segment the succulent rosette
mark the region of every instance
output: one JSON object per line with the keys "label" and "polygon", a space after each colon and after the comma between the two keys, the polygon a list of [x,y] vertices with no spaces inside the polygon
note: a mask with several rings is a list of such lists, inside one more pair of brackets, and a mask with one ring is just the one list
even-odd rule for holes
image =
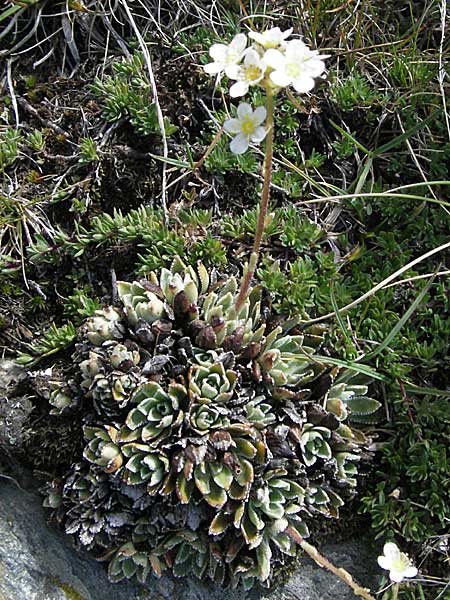
{"label": "succulent rosette", "polygon": [[149,445],[134,443],[127,443],[122,448],[123,455],[129,459],[124,465],[124,471],[123,478],[125,482],[130,485],[134,485],[147,484],[147,492],[152,495],[155,494],[162,483],[169,470],[169,463],[168,459],[163,453],[154,451]]}
{"label": "succulent rosette", "polygon": [[164,314],[164,303],[156,292],[151,284],[144,284],[137,282],[130,283],[122,282],[118,282],[118,293],[123,303],[124,311],[129,323],[135,326],[140,319],[146,322],[151,323],[161,318]]}
{"label": "succulent rosette", "polygon": [[325,400],[325,406],[328,411],[336,415],[341,422],[350,417],[355,422],[371,422],[373,416],[382,406],[380,402],[373,398],[367,397],[368,385],[353,385],[345,383],[337,383],[330,388],[326,395]]}
{"label": "succulent rosette", "polygon": [[147,552],[138,551],[132,542],[128,542],[120,547],[109,564],[108,574],[112,582],[118,582],[124,579],[129,579],[135,576],[141,582],[145,582],[151,569],[150,561]]}
{"label": "succulent rosette", "polygon": [[183,418],[182,406],[187,394],[186,389],[181,384],[171,383],[166,392],[157,382],[151,382],[136,389],[131,402],[138,405],[130,411],[120,432],[120,441],[131,441],[139,439],[154,446],[162,438],[168,436],[173,429],[180,425]]}
{"label": "succulent rosette", "polygon": [[105,341],[112,340],[118,340],[122,339],[124,332],[124,328],[121,322],[121,314],[114,307],[109,307],[105,309],[96,311],[94,316],[87,321],[84,327],[84,331],[88,340],[95,346],[101,346]]}
{"label": "succulent rosette", "polygon": [[207,367],[199,365],[195,365],[192,369],[190,374],[189,389],[190,394],[193,401],[202,404],[225,404],[232,398],[237,381],[237,373],[230,369],[226,370],[223,364],[219,362]]}
{"label": "succulent rosette", "polygon": [[[296,553],[298,541],[308,536],[307,523],[317,514],[337,517],[340,506],[355,493],[359,463],[366,458],[367,437],[348,422],[355,415],[369,420],[380,404],[366,396],[367,384],[351,380],[339,381],[339,369],[327,370],[321,356],[324,329],[268,328],[261,309],[261,291],[255,286],[237,311],[238,284],[233,277],[221,279],[213,270],[208,272],[203,265],[187,266],[178,257],[170,268],[133,283],[118,282],[119,305],[101,310],[81,327],[71,365],[54,375],[40,373],[47,399],[54,393],[53,401],[64,405],[70,400],[55,394],[70,394],[73,411],[82,417],[85,437],[83,458],[71,468],[64,479],[51,487],[47,504],[57,511],[59,521],[88,548],[108,557],[111,581],[134,578],[144,581],[149,573],[193,574],[225,584],[250,586],[258,580],[269,586],[275,569]],[[285,39],[275,31],[265,41],[269,48]]]}
{"label": "succulent rosette", "polygon": [[314,349],[304,344],[304,336],[300,335],[290,336],[281,336],[282,332],[282,328],[278,327],[269,334],[265,341],[264,348],[257,360],[258,365],[267,381],[275,387],[296,386],[301,383],[305,384],[316,376],[318,368],[310,358],[314,353]]}
{"label": "succulent rosette", "polygon": [[329,460],[332,456],[332,452],[328,441],[331,436],[331,431],[324,427],[315,426],[308,423],[303,427],[300,443],[303,455],[304,462],[308,467],[313,465],[318,459]]}
{"label": "succulent rosette", "polygon": [[192,407],[189,413],[189,422],[193,430],[200,435],[207,434],[214,429],[221,429],[229,425],[229,419],[227,416],[227,411],[213,405],[199,404]]}
{"label": "succulent rosette", "polygon": [[86,393],[90,397],[101,407],[113,413],[115,408],[120,408],[126,405],[132,393],[140,381],[140,371],[136,368],[140,361],[140,354],[133,343],[128,344],[128,347],[115,341],[105,341],[100,348],[89,350],[87,358],[80,363],[81,381],[81,386]]}
{"label": "succulent rosette", "polygon": [[106,472],[112,473],[120,469],[123,461],[123,457],[120,448],[116,442],[118,433],[117,429],[111,426],[106,426],[105,429],[85,426],[84,431],[85,437],[88,442],[83,455],[89,461],[104,468]]}

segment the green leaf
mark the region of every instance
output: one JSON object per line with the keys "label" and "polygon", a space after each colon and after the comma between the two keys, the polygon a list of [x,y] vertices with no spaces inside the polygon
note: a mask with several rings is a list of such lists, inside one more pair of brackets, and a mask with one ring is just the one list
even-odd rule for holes
{"label": "green leaf", "polygon": [[245,540],[250,547],[255,547],[261,538],[261,534],[256,527],[250,520],[246,514],[242,521],[241,525],[241,529]]}
{"label": "green leaf", "polygon": [[136,573],[137,567],[132,558],[124,560],[121,564],[123,573],[129,579]]}
{"label": "green leaf", "polygon": [[347,131],[330,119],[330,121],[329,121],[334,128],[345,138],[350,141],[358,148],[367,155],[369,155],[371,151],[364,146],[355,138]]}
{"label": "green leaf", "polygon": [[150,156],[155,159],[180,168],[191,169],[191,165],[189,163],[180,160],[167,157],[167,158],[149,153],[149,157]]}
{"label": "green leaf", "polygon": [[233,480],[233,475],[231,471],[228,467],[224,465],[219,467],[218,465],[211,464],[210,468],[213,474],[213,479],[216,484],[220,487],[225,490],[229,489]]}
{"label": "green leaf", "polygon": [[244,456],[247,458],[252,458],[255,456],[256,452],[255,446],[249,441],[245,439],[241,438],[235,438],[236,446],[236,453]]}
{"label": "green leaf", "polygon": [[[386,376],[378,372],[374,369],[366,365],[353,362],[325,356],[315,355],[312,357],[325,364],[329,364],[342,367],[346,369],[360,373],[366,375],[371,378],[385,382],[389,382],[389,378]],[[339,381],[343,381],[342,375],[339,379]]]}
{"label": "green leaf", "polygon": [[374,350],[363,357],[364,360],[370,360],[382,352],[390,343],[393,340],[404,325],[410,318],[420,304],[430,288],[440,267],[437,268],[435,272],[426,285],[420,292],[414,301],[408,309],[386,337]]}
{"label": "green leaf", "polygon": [[189,502],[192,490],[192,482],[187,482],[187,481],[182,473],[180,473],[177,479],[176,488],[177,494],[182,504],[186,504]]}
{"label": "green leaf", "polygon": [[205,495],[209,494],[211,489],[210,482],[210,477],[204,466],[205,465],[198,465],[194,471],[194,479],[197,487],[202,494]]}
{"label": "green leaf", "polygon": [[381,146],[372,151],[371,153],[374,157],[378,156],[402,143],[411,137],[418,131],[422,129],[429,123],[434,119],[441,113],[440,108],[432,113],[426,118],[415,125],[405,132]]}
{"label": "green leaf", "polygon": [[271,569],[271,561],[272,553],[269,542],[265,540],[263,540],[256,550],[257,559],[258,563],[258,574],[261,580],[264,581],[268,579],[270,575]]}
{"label": "green leaf", "polygon": [[227,495],[225,491],[219,487],[215,487],[215,489],[212,489],[210,493],[204,496],[207,503],[216,508],[222,508],[225,503],[226,503],[227,499]]}
{"label": "green leaf", "polygon": [[336,299],[334,291],[334,281],[330,286],[330,297],[333,309],[335,313],[338,324],[344,337],[348,344],[353,344],[351,337],[348,331],[348,328],[344,322],[339,309]]}
{"label": "green leaf", "polygon": [[350,410],[352,414],[357,415],[370,415],[376,412],[382,406],[380,402],[372,398],[367,397],[363,396],[355,396],[347,400],[346,404]]}
{"label": "green leaf", "polygon": [[250,501],[248,504],[248,515],[251,521],[256,527],[258,530],[262,530],[264,528],[265,524],[263,520],[260,517],[257,512],[253,507],[252,503]]}
{"label": "green leaf", "polygon": [[211,523],[209,529],[209,535],[218,535],[222,533],[226,530],[230,523],[229,518],[223,513],[218,513],[214,518]]}

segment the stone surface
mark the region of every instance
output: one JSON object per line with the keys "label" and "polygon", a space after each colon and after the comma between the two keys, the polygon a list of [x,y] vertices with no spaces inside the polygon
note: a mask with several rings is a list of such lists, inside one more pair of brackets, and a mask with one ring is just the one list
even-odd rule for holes
{"label": "stone surface", "polygon": [[22,441],[22,428],[32,410],[32,404],[27,397],[16,393],[21,383],[27,376],[25,369],[11,360],[0,359],[0,449],[1,453],[0,458],[5,458],[14,455],[19,455]]}
{"label": "stone surface", "polygon": [[[21,489],[11,481],[0,476],[0,600],[224,600],[329,600],[351,600],[355,597],[350,589],[332,575],[319,568],[308,558],[303,558],[299,567],[287,584],[271,591],[255,589],[249,592],[238,590],[225,590],[213,585],[205,585],[193,580],[152,579],[146,589],[130,584],[112,584],[108,581],[104,566],[87,555],[74,549],[69,538],[47,524],[45,511],[40,504],[42,500],[39,494]],[[375,557],[376,553],[370,553],[365,543],[361,540],[335,545],[324,546],[321,551],[338,566],[344,567],[363,585],[374,588],[378,571]]]}

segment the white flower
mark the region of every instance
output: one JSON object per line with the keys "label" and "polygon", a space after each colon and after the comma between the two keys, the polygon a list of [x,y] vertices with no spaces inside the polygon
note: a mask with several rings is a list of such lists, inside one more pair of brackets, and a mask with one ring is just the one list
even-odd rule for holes
{"label": "white flower", "polygon": [[247,51],[242,65],[235,65],[233,69],[229,69],[228,76],[232,79],[234,79],[238,81],[230,87],[230,92],[231,97],[237,97],[245,95],[249,91],[249,86],[258,84],[263,79],[267,66],[256,50],[250,48]]}
{"label": "white flower", "polygon": [[226,75],[229,76],[229,72],[234,69],[237,64],[242,60],[247,43],[247,39],[246,35],[241,33],[236,35],[230,43],[229,45],[217,43],[212,45],[209,51],[210,56],[215,61],[204,65],[203,69],[209,74],[219,74],[225,71]]}
{"label": "white flower", "polygon": [[277,48],[282,45],[285,40],[290,36],[293,30],[292,28],[285,31],[281,31],[279,27],[275,27],[261,33],[252,31],[248,34],[250,38],[254,40],[259,44],[267,49],[272,48]]}
{"label": "white flower", "polygon": [[266,129],[261,125],[265,119],[267,114],[265,107],[261,106],[257,107],[253,112],[251,105],[245,103],[240,103],[237,109],[237,118],[232,118],[225,121],[224,126],[225,131],[235,135],[230,145],[230,150],[236,154],[242,154],[247,150],[250,142],[259,143],[263,140],[266,134]]}
{"label": "white flower", "polygon": [[274,70],[270,73],[270,77],[273,83],[280,87],[285,87],[292,84],[295,90],[300,93],[304,93],[310,91],[314,86],[314,78],[319,76],[324,72],[325,68],[323,60],[326,56],[319,55],[318,51],[312,51],[300,40],[290,40],[286,45],[284,52],[274,49],[268,49],[265,53],[263,59]]}
{"label": "white flower", "polygon": [[406,554],[401,552],[395,543],[389,542],[384,545],[383,551],[384,555],[378,557],[378,563],[380,567],[386,570],[389,570],[389,576],[392,582],[400,583],[404,578],[409,578],[417,576],[418,571]]}

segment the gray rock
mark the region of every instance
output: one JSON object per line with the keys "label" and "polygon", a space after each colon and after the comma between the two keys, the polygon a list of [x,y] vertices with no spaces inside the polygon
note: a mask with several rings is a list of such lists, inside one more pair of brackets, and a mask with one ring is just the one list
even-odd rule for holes
{"label": "gray rock", "polygon": [[0,395],[14,389],[16,385],[27,377],[27,373],[24,367],[9,359],[0,359]]}
{"label": "gray rock", "polygon": [[[309,558],[302,559],[298,568],[287,584],[271,591],[255,589],[247,593],[242,590],[224,590],[218,586],[203,584],[193,580],[152,579],[147,588],[129,584],[112,584],[108,581],[104,566],[73,547],[70,539],[48,525],[46,521],[47,515],[41,505],[42,498],[35,493],[23,490],[0,476],[0,600],[224,600],[329,600],[352,600],[356,597],[348,587],[332,575],[316,566]],[[368,587],[375,587],[377,571],[375,556],[368,548],[364,540],[324,546],[321,551],[338,566],[346,568],[358,582]]]}
{"label": "gray rock", "polygon": [[21,382],[27,377],[27,373],[25,369],[11,360],[0,359],[0,448],[2,455],[11,456],[20,454],[20,449],[22,441],[23,430],[23,426],[32,410],[32,404],[26,396],[21,396],[16,394],[17,389]]}

